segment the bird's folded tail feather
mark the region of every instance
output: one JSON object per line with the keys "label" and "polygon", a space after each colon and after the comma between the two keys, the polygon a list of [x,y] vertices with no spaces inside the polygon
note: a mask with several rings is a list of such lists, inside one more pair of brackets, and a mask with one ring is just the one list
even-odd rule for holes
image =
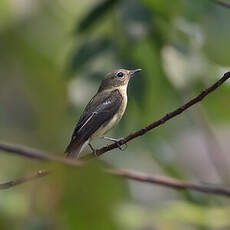
{"label": "bird's folded tail feather", "polygon": [[86,141],[84,141],[72,142],[68,145],[65,151],[67,159],[68,158],[72,158],[76,157],[78,158],[80,154],[86,146],[88,144],[88,140]]}

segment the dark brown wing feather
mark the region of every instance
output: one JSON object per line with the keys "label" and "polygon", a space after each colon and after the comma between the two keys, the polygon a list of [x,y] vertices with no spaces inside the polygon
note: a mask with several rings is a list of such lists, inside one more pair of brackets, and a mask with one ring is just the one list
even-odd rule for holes
{"label": "dark brown wing feather", "polygon": [[100,93],[94,96],[86,107],[77,124],[75,128],[72,136],[71,141],[66,150],[67,155],[77,154],[78,151],[80,151],[80,147],[84,144],[84,142],[88,140],[91,135],[102,126],[107,124],[111,120],[114,115],[119,109],[121,105],[122,101],[122,97],[119,90],[115,90],[105,93]]}

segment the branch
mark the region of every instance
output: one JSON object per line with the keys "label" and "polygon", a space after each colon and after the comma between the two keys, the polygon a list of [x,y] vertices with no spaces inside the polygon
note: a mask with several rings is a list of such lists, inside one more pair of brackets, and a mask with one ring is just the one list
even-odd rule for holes
{"label": "branch", "polygon": [[[152,184],[156,184],[176,189],[183,189],[194,190],[206,193],[212,193],[218,195],[230,196],[230,189],[223,188],[219,187],[199,185],[187,181],[177,180],[172,178],[155,176],[129,170],[104,170],[107,172],[112,174],[130,179],[148,183]],[[144,134],[152,129],[157,127],[163,124],[167,121],[183,112],[193,105],[200,101],[210,93],[216,89],[226,81],[230,78],[230,72],[226,72],[222,78],[210,87],[203,91],[196,97],[191,100],[187,103],[170,113],[166,115],[159,120],[154,122],[148,126],[136,132],[132,133],[121,141],[120,140],[120,144],[124,144],[133,139]],[[51,161],[76,167],[82,166],[84,164],[80,161],[74,161],[50,155],[37,150],[32,149],[8,144],[0,143],[0,150],[16,155],[22,156],[34,159],[47,161]],[[49,174],[49,171],[43,170],[39,170],[36,174],[7,182],[0,184],[0,189],[4,189],[12,187],[41,177]],[[97,150],[97,154],[100,155],[117,147],[116,143]]]}
{"label": "branch", "polygon": [[[167,114],[158,120],[143,128],[137,131],[130,134],[120,141],[119,142],[120,146],[132,140],[133,139],[143,135],[153,129],[161,125],[162,125],[169,120],[180,114],[197,103],[201,101],[208,95],[219,87],[226,81],[230,78],[230,72],[226,72],[222,78],[215,83],[210,87],[204,90],[197,96],[192,99],[182,106],[171,112]],[[98,156],[113,149],[118,148],[118,145],[115,143],[108,145],[96,150],[96,155]],[[91,153],[91,154],[85,157],[81,157],[80,159],[84,160],[96,157],[94,153]]]}
{"label": "branch", "polygon": [[188,181],[180,180],[168,177],[151,175],[144,173],[131,170],[124,169],[122,170],[106,170],[109,172],[115,175],[128,178],[129,179],[147,183],[160,185],[166,187],[173,189],[191,190],[206,193],[216,194],[217,195],[230,196],[230,189],[221,187],[213,186],[209,186],[198,184],[194,184]]}
{"label": "branch", "polygon": [[68,165],[77,166],[82,166],[83,164],[83,162],[79,160],[77,160],[73,161],[73,160],[61,157],[58,157],[39,150],[34,149],[27,147],[16,145],[9,144],[5,143],[0,143],[0,150],[2,150],[13,155],[17,155],[28,158],[44,161],[48,161],[60,163]]}
{"label": "branch", "polygon": [[[180,114],[186,110],[202,100],[209,94],[215,90],[219,87],[226,81],[230,78],[230,72],[226,72],[222,78],[215,83],[210,87],[202,91],[200,94],[183,105],[175,110],[167,114],[158,120],[143,128],[137,131],[130,134],[121,140],[119,142],[120,146],[132,140],[133,139],[143,135],[153,129],[158,127],[158,126],[162,125],[169,120]],[[21,156],[40,159],[41,160],[53,161],[58,161],[60,160],[63,164],[63,161],[71,162],[73,164],[82,164],[82,162],[78,160],[79,161],[72,161],[67,159],[63,159],[55,156],[48,155],[44,155],[44,153],[37,150],[31,150],[33,149],[18,146],[5,144],[4,143],[0,143],[0,150],[1,150],[12,153],[13,154],[20,154]],[[94,153],[90,153],[92,154],[85,156],[79,158],[82,160],[87,160],[95,157],[95,155],[99,156],[106,152],[110,151],[113,149],[118,148],[118,145],[115,143],[103,147],[97,150],[96,149],[96,154]]]}
{"label": "branch", "polygon": [[[190,182],[167,177],[150,175],[145,173],[124,169],[119,169],[115,170],[107,169],[108,170],[104,170],[104,171],[113,175],[118,176],[137,181],[146,183],[159,185],[173,189],[196,191],[204,193],[208,193],[222,196],[226,196],[229,197],[230,195],[230,189],[214,186],[209,186],[194,184]],[[3,183],[0,184],[0,189],[8,189],[15,186],[31,181],[38,179],[47,175],[51,173],[50,171],[44,170],[40,170],[36,173],[25,177],[23,177]],[[36,159],[38,158],[33,158]],[[79,166],[74,166],[77,167]]]}
{"label": "branch", "polygon": [[31,181],[36,180],[34,179],[38,179],[45,176],[49,174],[50,172],[46,170],[40,170],[35,173],[35,174],[19,178],[3,183],[0,184],[0,189],[8,189],[15,186]]}

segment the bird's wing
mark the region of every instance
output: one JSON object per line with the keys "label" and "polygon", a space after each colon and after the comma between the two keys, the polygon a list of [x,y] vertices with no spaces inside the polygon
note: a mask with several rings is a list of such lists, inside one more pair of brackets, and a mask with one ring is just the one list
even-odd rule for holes
{"label": "bird's wing", "polygon": [[94,133],[102,126],[106,125],[108,121],[110,121],[114,115],[119,109],[122,103],[122,97],[119,91],[120,90],[115,90],[103,95],[103,96],[99,94],[94,97],[89,103],[86,107],[75,128],[72,136],[71,141],[67,149],[72,149],[71,146],[75,146],[78,143],[82,143],[88,140],[90,136]]}

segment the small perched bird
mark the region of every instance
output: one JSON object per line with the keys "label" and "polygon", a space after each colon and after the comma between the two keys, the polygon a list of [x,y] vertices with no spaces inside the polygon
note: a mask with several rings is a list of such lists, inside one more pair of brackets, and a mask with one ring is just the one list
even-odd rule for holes
{"label": "small perched bird", "polygon": [[[78,156],[88,144],[93,151],[95,151],[90,143],[95,137],[101,136],[101,137],[118,123],[122,117],[125,111],[127,104],[127,87],[130,79],[133,75],[142,69],[129,70],[123,69],[119,69],[114,71],[107,74],[102,81],[100,86],[96,94],[90,101],[87,105],[77,124],[75,128],[69,145],[67,146],[66,151],[67,157],[71,157]],[[106,137],[102,138],[113,141],[117,143],[121,139],[117,139]]]}

